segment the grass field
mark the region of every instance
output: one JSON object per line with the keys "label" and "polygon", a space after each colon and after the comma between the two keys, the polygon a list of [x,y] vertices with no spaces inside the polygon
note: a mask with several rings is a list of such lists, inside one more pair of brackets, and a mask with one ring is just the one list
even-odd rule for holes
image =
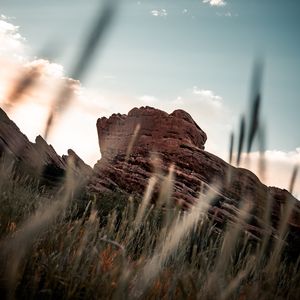
{"label": "grass field", "polygon": [[[56,190],[50,190],[36,181],[18,175],[9,161],[2,160],[1,167],[0,196],[1,278],[1,294],[8,298],[29,299],[185,299],[299,299],[300,291],[300,281],[299,262],[288,263],[282,255],[282,240],[273,240],[271,248],[266,246],[267,236],[257,243],[243,229],[248,217],[247,202],[242,206],[235,221],[227,224],[226,230],[219,229],[208,217],[207,210],[215,195],[211,190],[200,196],[199,204],[189,212],[183,212],[175,208],[166,209],[149,203],[154,177],[150,181],[143,199],[128,199],[120,194],[95,196],[76,191],[78,184],[75,177],[69,171],[63,186]],[[165,185],[171,186],[167,179]]]}

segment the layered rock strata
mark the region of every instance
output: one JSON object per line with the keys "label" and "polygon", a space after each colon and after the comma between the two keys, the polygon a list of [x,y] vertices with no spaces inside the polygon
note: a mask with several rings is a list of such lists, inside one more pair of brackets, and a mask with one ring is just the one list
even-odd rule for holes
{"label": "layered rock strata", "polygon": [[[114,114],[109,118],[100,118],[97,122],[98,137],[102,157],[94,167],[94,173],[90,185],[90,190],[99,193],[120,190],[130,194],[143,195],[153,173],[166,175],[171,165],[175,166],[174,176],[173,201],[184,208],[188,208],[198,201],[201,187],[218,185],[218,196],[210,211],[211,215],[221,223],[232,216],[238,207],[244,201],[250,201],[252,205],[253,218],[249,227],[254,234],[259,236],[262,230],[259,224],[264,215],[268,201],[272,201],[272,221],[274,226],[278,226],[281,212],[288,201],[294,202],[295,208],[289,220],[290,226],[300,231],[300,206],[298,201],[285,190],[265,186],[253,173],[245,169],[233,167],[221,159],[205,150],[206,134],[195,122],[189,114],[182,110],[176,110],[171,114],[149,107],[133,108],[127,115]],[[154,192],[153,199],[157,198],[160,188],[158,183]]]}

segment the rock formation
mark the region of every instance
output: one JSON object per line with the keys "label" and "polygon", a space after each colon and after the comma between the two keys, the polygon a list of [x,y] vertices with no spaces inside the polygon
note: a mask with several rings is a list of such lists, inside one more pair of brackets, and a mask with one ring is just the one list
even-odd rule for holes
{"label": "rock formation", "polygon": [[[172,151],[177,152],[181,144],[185,144],[203,150],[207,138],[206,135],[194,121],[189,114],[181,110],[176,110],[170,115],[160,110],[147,108],[141,109],[134,108],[126,115],[114,114],[108,119],[104,117],[97,121],[98,136],[102,157],[112,157],[118,154],[126,154],[132,137],[138,141],[131,150],[132,155],[147,151],[169,152]],[[136,137],[133,136],[136,131]]]}
{"label": "rock formation", "polygon": [[7,155],[14,160],[15,164],[26,172],[32,175],[42,175],[42,178],[46,180],[50,183],[54,183],[63,178],[67,167],[67,159],[70,155],[74,159],[75,165],[75,171],[79,174],[85,174],[90,173],[92,169],[88,166],[78,157],[74,151],[69,150],[68,156],[60,157],[51,145],[48,145],[46,141],[40,136],[36,138],[35,143],[31,143],[28,139],[19,129],[14,122],[10,120],[4,111],[0,108],[0,156]]}
{"label": "rock formation", "polygon": [[[189,114],[182,110],[176,110],[171,114],[149,107],[133,108],[127,115],[115,114],[108,118],[100,118],[97,122],[98,138],[102,156],[95,166],[93,170],[81,160],[73,150],[68,150],[68,155],[61,157],[54,150],[42,137],[38,136],[35,143],[31,143],[27,138],[0,108],[0,157],[5,153],[14,159],[17,165],[21,165],[25,172],[42,174],[49,184],[57,182],[63,177],[67,166],[68,157],[72,157],[75,166],[74,171],[83,178],[82,182],[88,182],[87,189],[92,193],[97,193],[121,191],[126,194],[143,195],[150,179],[153,174],[162,180],[169,171],[170,166],[174,166],[174,174],[172,199],[174,204],[178,204],[186,210],[198,201],[200,189],[210,187],[218,183],[217,199],[209,211],[210,216],[219,224],[224,224],[235,215],[236,209],[244,199],[252,202],[253,210],[253,218],[247,228],[254,238],[260,238],[263,229],[260,221],[266,209],[267,201],[272,201],[271,218],[274,235],[279,225],[281,214],[288,202],[294,204],[295,208],[288,221],[290,233],[287,241],[294,244],[289,248],[297,253],[292,254],[298,256],[297,250],[300,246],[300,203],[285,190],[266,186],[249,170],[233,167],[218,157],[204,150],[206,135],[203,131],[194,121]],[[161,182],[157,183],[153,195],[153,202],[157,198],[160,192]]]}
{"label": "rock formation", "polygon": [[[187,209],[197,201],[200,189],[203,184],[210,185],[216,181],[220,186],[218,199],[209,212],[221,223],[226,219],[231,216],[235,209],[242,201],[247,199],[253,203],[253,211],[254,217],[250,228],[253,234],[259,236],[260,230],[258,224],[266,208],[266,201],[274,201],[272,215],[273,225],[277,227],[280,213],[287,200],[294,202],[296,207],[289,221],[290,225],[300,231],[300,206],[298,201],[285,190],[264,186],[253,173],[248,170],[240,168],[235,168],[216,156],[204,150],[206,135],[187,112],[180,110],[176,110],[171,114],[149,107],[133,108],[127,115],[115,114],[108,118],[100,118],[97,122],[98,137],[102,157],[94,167],[94,174],[91,181],[90,190],[96,192],[121,190],[130,194],[136,194],[143,195],[149,179],[153,173],[159,167],[161,174],[167,174],[170,165],[175,165],[175,175],[173,196],[174,202]],[[159,184],[154,192],[156,197],[159,192]],[[160,160],[160,165],[155,163]]]}

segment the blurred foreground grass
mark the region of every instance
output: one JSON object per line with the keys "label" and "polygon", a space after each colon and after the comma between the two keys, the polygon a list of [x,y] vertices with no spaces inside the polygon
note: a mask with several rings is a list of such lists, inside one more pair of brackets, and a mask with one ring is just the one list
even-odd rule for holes
{"label": "blurred foreground grass", "polygon": [[[12,163],[2,160],[0,176],[0,244],[1,298],[35,299],[181,299],[300,299],[300,275],[298,263],[290,263],[280,256],[275,261],[273,255],[279,241],[275,241],[274,248],[265,247],[262,242],[254,242],[242,228],[247,221],[247,204],[242,206],[235,223],[227,224],[226,230],[218,229],[207,216],[207,210],[214,197],[213,193],[202,194],[198,205],[189,212],[183,212],[175,208],[165,209],[148,204],[146,192],[143,199],[130,199],[119,193],[98,196],[75,192],[75,187],[78,183],[69,176],[61,188],[51,191],[32,179],[19,176]],[[147,193],[151,193],[151,181]]]}

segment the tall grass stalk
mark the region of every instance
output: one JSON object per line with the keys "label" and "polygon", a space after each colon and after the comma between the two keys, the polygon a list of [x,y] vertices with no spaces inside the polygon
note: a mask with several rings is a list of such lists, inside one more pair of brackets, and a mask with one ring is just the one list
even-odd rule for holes
{"label": "tall grass stalk", "polygon": [[143,293],[151,284],[156,276],[160,273],[163,266],[166,262],[176,251],[181,241],[186,237],[187,237],[193,228],[206,213],[212,202],[216,195],[211,189],[210,192],[206,196],[200,195],[199,200],[196,205],[192,208],[190,212],[185,213],[183,217],[178,216],[173,225],[172,228],[166,237],[157,247],[153,255],[146,264],[142,270],[140,274],[138,274],[133,290],[132,296],[135,298],[139,298]]}
{"label": "tall grass stalk", "polygon": [[61,197],[53,203],[40,209],[26,221],[24,223],[13,235],[6,238],[2,243],[2,256],[7,259],[4,265],[4,274],[8,292],[9,290],[8,298],[12,298],[15,290],[18,277],[18,273],[20,266],[22,260],[40,234],[42,234],[59,215],[64,213],[69,203],[73,196],[76,186],[73,171],[73,163],[72,159],[69,159],[65,185]]}

